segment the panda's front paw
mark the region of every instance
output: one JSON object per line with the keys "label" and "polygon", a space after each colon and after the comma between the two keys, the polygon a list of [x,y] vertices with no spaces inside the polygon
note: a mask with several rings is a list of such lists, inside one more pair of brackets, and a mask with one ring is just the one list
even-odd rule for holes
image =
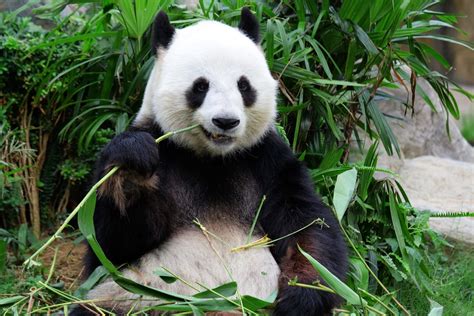
{"label": "panda's front paw", "polygon": [[159,160],[159,154],[158,147],[153,137],[149,133],[140,131],[132,132],[127,131],[120,134],[113,138],[107,146],[103,150],[101,154],[102,161],[107,169],[111,166],[120,166],[123,171],[132,171],[146,177],[152,176],[158,166]]}

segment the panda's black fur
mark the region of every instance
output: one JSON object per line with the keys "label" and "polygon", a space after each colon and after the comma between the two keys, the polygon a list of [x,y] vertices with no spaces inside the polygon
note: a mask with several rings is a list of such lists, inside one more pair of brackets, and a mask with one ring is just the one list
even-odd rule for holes
{"label": "panda's black fur", "polygon": [[[120,187],[114,186],[114,179],[104,185],[99,194],[94,219],[97,238],[106,255],[115,265],[132,264],[151,250],[159,248],[171,234],[193,224],[193,220],[222,221],[223,226],[230,221],[239,223],[244,227],[250,227],[263,194],[267,197],[258,220],[258,229],[273,240],[298,230],[319,218],[323,220],[326,225],[313,225],[296,234],[277,242],[270,250],[281,270],[277,302],[273,315],[326,315],[341,301],[336,295],[321,291],[287,285],[289,280],[298,277],[298,282],[309,283],[320,279],[311,265],[298,251],[297,244],[309,253],[338,277],[344,280],[347,272],[347,249],[337,221],[330,210],[315,196],[313,184],[306,168],[294,155],[289,147],[272,128],[255,146],[223,156],[200,155],[167,139],[156,146],[155,139],[164,133],[155,121],[137,123],[127,131],[115,137],[103,150],[97,163],[96,180],[100,179],[112,166],[121,165],[119,173]],[[85,258],[87,274],[91,273],[100,263],[90,248]],[[80,307],[74,310],[73,315],[91,314],[90,310]],[[256,36],[254,24],[250,23],[248,34]],[[251,204],[251,210],[242,210],[241,205]],[[165,33],[160,36],[169,41]]]}

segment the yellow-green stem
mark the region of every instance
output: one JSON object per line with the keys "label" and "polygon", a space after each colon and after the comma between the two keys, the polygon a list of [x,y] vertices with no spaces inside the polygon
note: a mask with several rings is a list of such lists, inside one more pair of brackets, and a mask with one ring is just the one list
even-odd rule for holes
{"label": "yellow-green stem", "polygon": [[319,290],[335,294],[336,292],[330,288],[323,285],[314,285],[301,283],[293,282],[289,281],[291,282],[288,282],[288,285],[292,286],[296,286],[304,288],[308,288],[312,289]]}

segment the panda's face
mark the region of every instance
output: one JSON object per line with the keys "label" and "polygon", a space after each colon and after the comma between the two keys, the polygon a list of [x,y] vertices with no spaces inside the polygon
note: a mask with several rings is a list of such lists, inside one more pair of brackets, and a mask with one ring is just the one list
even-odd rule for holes
{"label": "panda's face", "polygon": [[174,141],[197,152],[215,155],[224,155],[248,148],[254,144],[272,127],[276,113],[276,82],[271,75],[260,47],[239,30],[217,22],[205,21],[176,31],[167,49],[159,48],[158,58],[148,83],[144,103],[137,120],[142,116],[152,116],[166,132],[197,124],[200,127],[184,134],[175,135]]}

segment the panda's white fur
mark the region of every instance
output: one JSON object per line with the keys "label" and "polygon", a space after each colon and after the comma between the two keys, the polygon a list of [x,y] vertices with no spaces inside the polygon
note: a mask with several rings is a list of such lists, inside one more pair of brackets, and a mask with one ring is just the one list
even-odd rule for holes
{"label": "panda's white fur", "polygon": [[[181,129],[197,123],[210,132],[222,133],[211,121],[216,116],[231,116],[240,120],[240,124],[225,135],[233,137],[234,141],[226,145],[213,143],[198,128],[186,134],[174,135],[174,141],[190,148],[197,152],[223,155],[247,148],[259,141],[266,131],[270,130],[276,115],[276,95],[277,83],[273,78],[269,70],[264,56],[259,46],[237,29],[215,21],[203,21],[185,28],[176,30],[169,48],[159,51],[145,91],[143,104],[136,118],[136,125],[147,120],[157,121],[165,132]],[[190,87],[195,79],[201,77],[209,78],[209,89],[203,104],[196,110],[189,108],[184,92]],[[236,83],[242,75],[247,77],[257,92],[256,100],[252,106],[246,108]]]}
{"label": "panda's white fur", "polygon": [[[159,248],[143,256],[137,264],[122,270],[124,277],[131,279],[138,283],[158,289],[186,295],[193,295],[208,288],[214,288],[233,281],[237,282],[239,295],[249,295],[263,299],[268,298],[277,293],[280,270],[268,248],[254,248],[238,251],[232,251],[232,248],[247,244],[247,237],[242,227],[234,225],[223,225],[205,228],[210,232],[206,235],[198,228],[191,228],[173,236]],[[138,311],[148,306],[158,305],[160,301],[155,298],[145,297],[126,291],[111,279],[107,279],[90,291],[87,296],[88,299],[100,299],[102,307],[118,310],[130,310],[133,305]],[[165,268],[181,278],[185,282],[179,281],[172,283],[166,283],[155,272],[161,268]],[[253,236],[252,242],[261,236]]]}

